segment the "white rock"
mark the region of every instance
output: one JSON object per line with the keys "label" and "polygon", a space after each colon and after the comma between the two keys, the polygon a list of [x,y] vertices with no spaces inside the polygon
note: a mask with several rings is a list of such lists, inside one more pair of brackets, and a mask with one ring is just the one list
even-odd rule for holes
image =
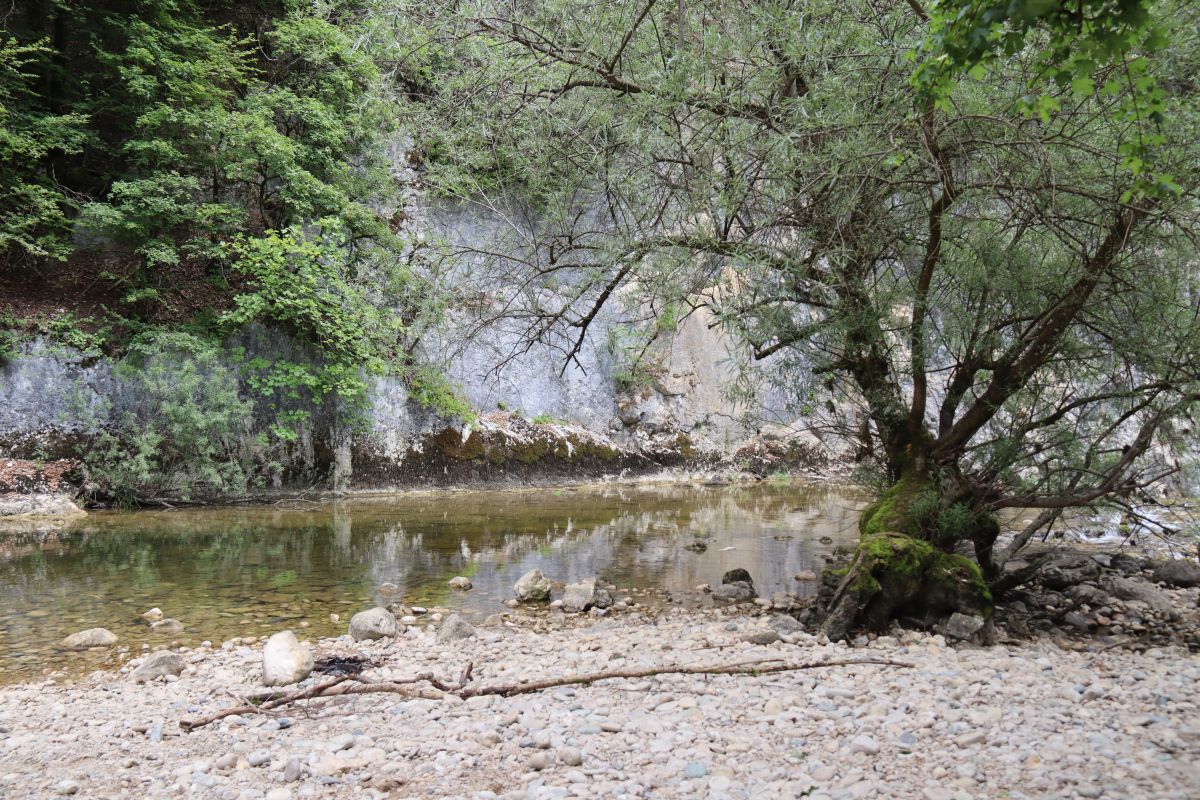
{"label": "white rock", "polygon": [[131,677],[135,682],[142,683],[151,681],[158,677],[177,676],[182,672],[185,666],[183,658],[177,653],[163,650],[154,652],[147,656],[141,665],[134,670]]}
{"label": "white rock", "polygon": [[381,639],[387,637],[394,637],[397,633],[398,627],[396,619],[392,613],[383,607],[377,607],[372,609],[355,614],[350,621],[349,630],[351,637],[357,641]]}
{"label": "white rock", "polygon": [[467,591],[472,589],[473,585],[470,579],[464,576],[458,576],[451,578],[448,584],[450,588],[462,591]]}
{"label": "white rock", "polygon": [[552,587],[551,581],[538,569],[534,569],[523,575],[514,586],[514,592],[518,601],[523,602],[529,602],[544,601],[549,599]]}
{"label": "white rock", "polygon": [[310,675],[314,666],[313,656],[307,647],[300,642],[291,630],[277,633],[269,638],[262,652],[262,665],[263,685],[268,686],[283,686],[300,682]]}
{"label": "white rock", "polygon": [[593,605],[596,593],[596,578],[592,577],[582,581],[566,585],[562,599],[562,608],[565,613],[579,613],[585,611]]}
{"label": "white rock", "polygon": [[859,735],[854,738],[851,743],[851,752],[869,755],[877,755],[880,751],[880,747],[874,739],[865,735]]}
{"label": "white rock", "polygon": [[444,621],[437,633],[437,642],[442,643],[451,642],[474,637],[476,633],[475,629],[457,614],[453,614]]}

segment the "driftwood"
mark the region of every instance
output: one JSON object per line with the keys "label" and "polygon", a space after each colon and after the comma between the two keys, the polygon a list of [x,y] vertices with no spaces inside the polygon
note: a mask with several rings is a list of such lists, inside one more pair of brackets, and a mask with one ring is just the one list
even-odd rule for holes
{"label": "driftwood", "polygon": [[451,695],[462,699],[484,696],[507,697],[538,692],[564,686],[589,685],[605,680],[642,678],[663,675],[760,675],[832,667],[868,665],[908,668],[915,666],[910,663],[874,658],[862,658],[813,662],[789,663],[779,659],[766,659],[728,664],[690,665],[670,665],[637,669],[611,670],[579,675],[548,678],[512,684],[471,685],[473,664],[468,664],[457,683],[449,684],[428,673],[391,681],[368,682],[359,676],[345,675],[293,692],[282,694],[271,692],[253,696],[246,704],[226,709],[203,718],[179,721],[183,731],[190,732],[229,716],[261,713],[304,700],[320,699],[359,694],[390,693],[412,698],[440,699]]}

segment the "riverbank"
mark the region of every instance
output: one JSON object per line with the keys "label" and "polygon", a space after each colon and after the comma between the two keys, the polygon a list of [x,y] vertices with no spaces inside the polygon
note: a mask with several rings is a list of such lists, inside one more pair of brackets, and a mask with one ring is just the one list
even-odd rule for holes
{"label": "riverbank", "polygon": [[390,693],[347,696],[287,706],[271,713],[229,717],[186,734],[178,723],[217,712],[261,691],[261,646],[235,642],[184,650],[182,674],[138,685],[129,677],[135,664],[64,685],[49,681],[0,689],[0,793],[11,798],[196,796],[221,798],[466,797],[645,797],[864,798],[1186,798],[1200,781],[1200,658],[1180,648],[1153,648],[1141,653],[1091,642],[1060,647],[1047,637],[989,647],[949,646],[941,636],[909,631],[852,646],[824,642],[785,618],[752,606],[709,609],[635,609],[599,617],[519,610],[491,618],[468,638],[442,642],[430,625],[410,624],[397,638],[358,643],[345,636],[311,643],[316,658],[368,659],[363,681],[396,680],[427,671],[452,684],[471,663],[474,685],[513,683],[606,670],[744,663],[764,659],[803,663],[880,658],[910,666],[837,666],[767,675],[676,675],[616,680],[510,697],[413,699]]}

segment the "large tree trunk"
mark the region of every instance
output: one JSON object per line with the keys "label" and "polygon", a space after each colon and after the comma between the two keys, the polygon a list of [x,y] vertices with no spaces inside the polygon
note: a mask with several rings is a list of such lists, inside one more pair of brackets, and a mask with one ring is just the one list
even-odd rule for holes
{"label": "large tree trunk", "polygon": [[898,481],[863,513],[859,522],[861,541],[849,565],[826,576],[819,604],[825,616],[821,630],[832,640],[843,639],[853,628],[884,629],[894,619],[907,618],[930,627],[957,613],[979,618],[988,630],[994,604],[982,569],[974,560],[953,551],[962,541],[974,542],[976,552],[991,570],[991,547],[999,528],[992,514],[974,509],[964,500],[952,498],[918,463],[909,463]]}

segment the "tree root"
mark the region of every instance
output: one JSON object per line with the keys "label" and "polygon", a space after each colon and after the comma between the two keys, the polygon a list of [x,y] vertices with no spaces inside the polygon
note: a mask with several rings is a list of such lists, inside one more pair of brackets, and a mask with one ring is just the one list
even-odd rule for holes
{"label": "tree root", "polygon": [[760,675],[830,667],[869,665],[905,668],[912,668],[914,664],[877,658],[852,659],[797,663],[788,663],[776,658],[745,662],[689,666],[677,665],[624,670],[612,670],[580,675],[549,678],[513,684],[470,685],[473,665],[469,663],[456,684],[448,684],[427,673],[392,681],[369,682],[358,676],[346,675],[283,695],[273,692],[257,695],[244,705],[226,709],[203,718],[179,721],[183,732],[190,732],[229,716],[262,713],[304,700],[319,699],[358,694],[391,693],[411,698],[436,699],[453,696],[463,699],[481,696],[508,697],[572,685],[590,685],[604,680],[642,678],[670,674],[685,675],[703,674],[718,675]]}

